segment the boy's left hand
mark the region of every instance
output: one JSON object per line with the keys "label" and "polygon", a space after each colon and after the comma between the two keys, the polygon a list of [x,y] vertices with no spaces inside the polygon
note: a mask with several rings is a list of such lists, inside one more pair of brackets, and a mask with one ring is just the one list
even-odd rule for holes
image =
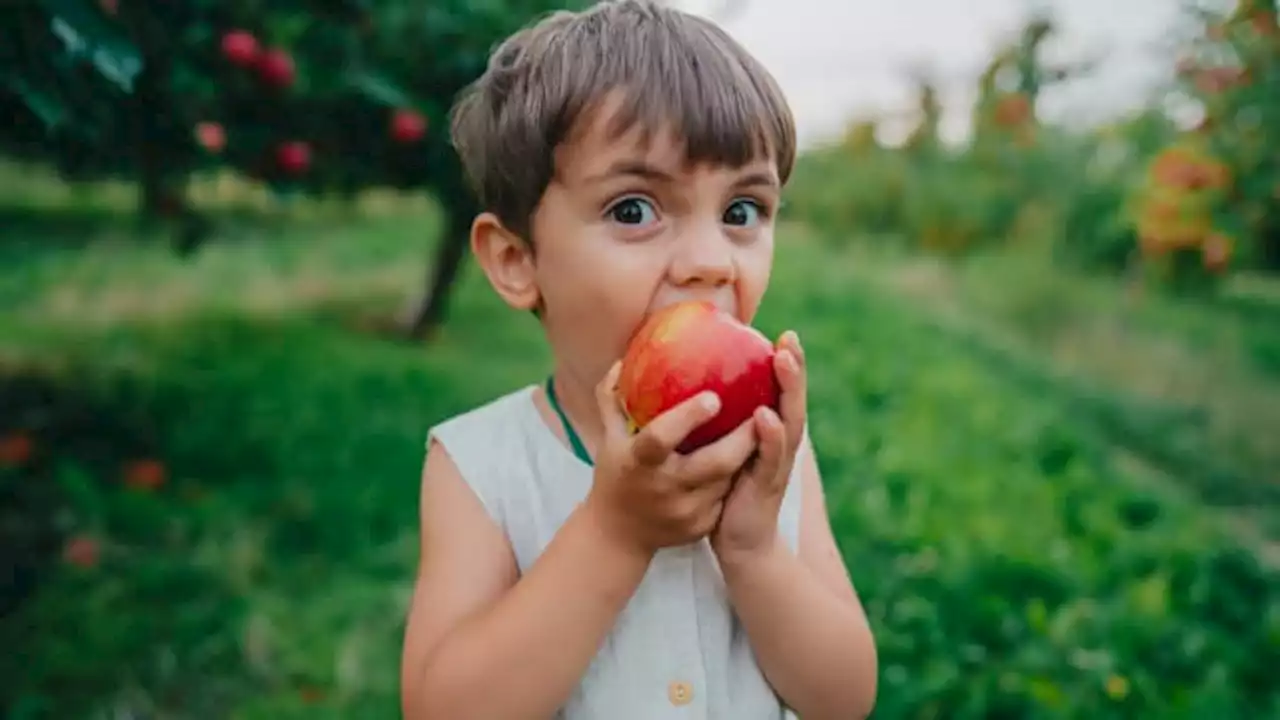
{"label": "boy's left hand", "polygon": [[768,408],[757,408],[754,418],[759,446],[757,455],[743,469],[726,499],[719,522],[710,539],[712,547],[722,562],[739,560],[769,549],[777,536],[778,515],[806,422],[806,378],[803,352],[795,332],[787,331],[780,339],[773,366],[781,387],[780,414]]}

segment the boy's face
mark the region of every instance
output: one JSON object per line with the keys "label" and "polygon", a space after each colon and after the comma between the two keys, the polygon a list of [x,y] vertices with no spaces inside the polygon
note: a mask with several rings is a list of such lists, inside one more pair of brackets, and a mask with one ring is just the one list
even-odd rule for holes
{"label": "boy's face", "polygon": [[607,108],[562,147],[556,158],[557,177],[548,187],[531,223],[535,247],[529,270],[542,302],[543,320],[558,361],[580,384],[593,385],[623,353],[628,339],[648,313],[671,303],[688,299],[710,300],[746,322],[752,321],[768,285],[774,249],[774,222],[781,190],[774,161],[766,157],[739,168],[687,165],[682,146],[671,133],[656,133],[643,145],[639,128],[612,139],[606,132]]}

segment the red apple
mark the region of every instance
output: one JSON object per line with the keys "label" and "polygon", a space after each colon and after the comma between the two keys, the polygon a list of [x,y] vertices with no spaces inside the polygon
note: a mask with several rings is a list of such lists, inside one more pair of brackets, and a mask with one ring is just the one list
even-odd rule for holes
{"label": "red apple", "polygon": [[69,538],[63,546],[63,559],[69,564],[86,569],[95,567],[99,562],[101,554],[100,544],[96,538],[83,534],[78,534]]}
{"label": "red apple", "polygon": [[303,172],[310,166],[311,158],[310,147],[305,141],[290,141],[281,144],[277,149],[277,161],[282,170],[290,174],[295,175]]}
{"label": "red apple", "polygon": [[720,398],[721,408],[717,415],[691,432],[677,448],[678,452],[689,453],[726,435],[751,417],[759,406],[779,409],[780,389],[774,370],[775,347],[762,333],[708,302],[688,301],[667,306],[648,317],[632,338],[624,355],[619,380],[619,389],[624,410],[634,429],[642,428],[659,415],[703,391],[714,391]]}
{"label": "red apple", "polygon": [[258,61],[257,70],[262,81],[271,87],[282,88],[290,86],[295,80],[295,67],[292,57],[284,50],[277,48],[273,48],[263,52]]}
{"label": "red apple", "polygon": [[426,127],[426,122],[422,115],[411,110],[399,109],[393,115],[391,121],[391,134],[394,140],[401,143],[408,143],[415,142],[421,139],[425,133]]}
{"label": "red apple", "polygon": [[260,48],[257,40],[252,34],[244,30],[234,30],[227,33],[222,37],[221,46],[222,53],[227,60],[240,67],[248,67],[252,65],[258,60]]}
{"label": "red apple", "polygon": [[4,437],[0,437],[0,466],[7,466],[16,467],[25,463],[33,454],[34,444],[31,437],[19,431]]}
{"label": "red apple", "polygon": [[219,123],[208,121],[197,123],[195,129],[196,141],[207,151],[214,154],[220,153],[224,149],[226,141],[225,131]]}

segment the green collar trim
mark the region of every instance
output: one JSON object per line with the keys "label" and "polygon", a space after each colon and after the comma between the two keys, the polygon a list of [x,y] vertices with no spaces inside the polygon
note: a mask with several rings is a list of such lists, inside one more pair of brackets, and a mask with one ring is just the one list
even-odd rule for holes
{"label": "green collar trim", "polygon": [[577,458],[589,466],[594,466],[593,461],[563,410],[558,400],[555,392],[553,378],[549,376],[546,381],[545,388],[548,401],[560,420],[573,452]]}

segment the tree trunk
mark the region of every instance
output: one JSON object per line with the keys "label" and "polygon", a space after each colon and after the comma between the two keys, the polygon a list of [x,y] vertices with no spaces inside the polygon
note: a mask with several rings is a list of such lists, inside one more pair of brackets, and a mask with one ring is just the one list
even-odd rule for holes
{"label": "tree trunk", "polygon": [[142,222],[148,227],[163,218],[170,217],[179,210],[175,205],[178,201],[171,189],[163,149],[156,141],[164,98],[163,80],[168,70],[166,59],[139,43],[143,56],[143,67],[137,78],[132,102],[133,112],[133,149],[137,156],[138,180],[138,211]]}
{"label": "tree trunk", "polygon": [[470,229],[475,210],[473,201],[463,188],[440,188],[436,191],[447,216],[443,234],[432,264],[427,273],[427,283],[423,293],[412,309],[407,325],[407,333],[411,339],[419,340],[431,338],[446,319],[449,299],[462,270],[469,246]]}
{"label": "tree trunk", "polygon": [[412,339],[429,339],[445,320],[448,300],[462,268],[468,244],[466,235],[451,233],[440,245],[429,273],[428,284],[410,319],[408,332]]}
{"label": "tree trunk", "polygon": [[211,224],[200,212],[191,207],[188,194],[189,176],[186,167],[169,156],[165,143],[170,102],[169,80],[173,67],[172,49],[155,46],[150,40],[155,37],[154,28],[132,27],[132,34],[137,40],[143,59],[142,69],[136,79],[132,105],[133,115],[133,149],[136,154],[138,173],[138,214],[142,226],[147,229],[165,227],[171,232],[174,249],[180,256],[194,252],[210,233]]}

